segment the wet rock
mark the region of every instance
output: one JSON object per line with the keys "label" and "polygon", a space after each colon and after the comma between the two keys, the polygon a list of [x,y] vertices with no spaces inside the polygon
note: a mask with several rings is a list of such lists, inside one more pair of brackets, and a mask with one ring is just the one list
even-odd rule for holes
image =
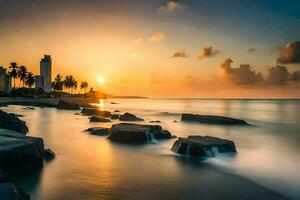
{"label": "wet rock", "polygon": [[25,135],[28,131],[28,127],[26,126],[25,122],[21,120],[14,114],[10,114],[5,112],[1,110],[0,111],[0,128],[15,131],[19,133],[21,133]]}
{"label": "wet rock", "polygon": [[111,122],[111,120],[107,118],[99,116],[91,116],[90,118],[90,122]]}
{"label": "wet rock", "polygon": [[60,100],[57,105],[57,109],[70,110],[79,110],[81,109],[79,105],[75,103],[65,102],[67,101]]}
{"label": "wet rock", "polygon": [[110,104],[119,104],[115,102],[114,102],[110,102]]}
{"label": "wet rock", "polygon": [[96,108],[83,108],[81,111],[82,114],[85,115],[89,115],[87,116],[94,115],[108,118],[109,116],[110,118],[111,114],[109,111],[101,110],[100,110]]}
{"label": "wet rock", "polygon": [[212,157],[220,153],[231,153],[236,152],[236,148],[234,142],[229,140],[208,136],[190,136],[187,138],[178,138],[178,139],[173,145],[171,149],[173,151],[179,154],[188,155],[188,156],[205,157]]}
{"label": "wet rock", "polygon": [[121,111],[118,110],[113,111],[117,113]]}
{"label": "wet rock", "polygon": [[1,184],[0,185],[0,194],[1,200],[30,200],[30,197],[22,188],[18,187],[11,183],[3,183]]}
{"label": "wet rock", "polygon": [[182,114],[181,120],[183,121],[187,121],[203,123],[210,124],[230,125],[249,125],[248,123],[243,120],[229,117],[218,116],[212,115],[205,115],[187,114]]}
{"label": "wet rock", "polygon": [[118,114],[112,114],[110,118],[113,119],[119,119],[120,115]]}
{"label": "wet rock", "polygon": [[44,149],[44,158],[47,160],[51,160],[55,158],[56,156],[56,155],[49,147],[48,149]]}
{"label": "wet rock", "polygon": [[43,163],[44,149],[43,138],[32,137],[26,136],[16,132],[4,129],[0,129],[0,169],[5,170],[28,165],[32,166],[36,165],[40,165]]}
{"label": "wet rock", "polygon": [[150,121],[150,123],[163,123],[159,120],[152,120],[154,121]]}
{"label": "wet rock", "polygon": [[109,128],[99,127],[92,127],[94,128],[90,128],[85,131],[87,131],[91,134],[93,135],[104,136],[108,135],[109,133]]}
{"label": "wet rock", "polygon": [[122,142],[145,142],[152,141],[156,139],[168,139],[172,138],[172,136],[170,132],[166,130],[163,130],[161,126],[157,125],[145,125],[139,124],[125,123],[121,123],[119,124],[113,125],[109,131],[109,135],[108,138],[113,141]]}
{"label": "wet rock", "polygon": [[35,110],[35,108],[31,106],[27,106],[22,109],[29,110]]}
{"label": "wet rock", "polygon": [[138,117],[130,113],[126,113],[128,112],[124,113],[123,115],[120,115],[119,120],[122,121],[144,121],[144,119]]}

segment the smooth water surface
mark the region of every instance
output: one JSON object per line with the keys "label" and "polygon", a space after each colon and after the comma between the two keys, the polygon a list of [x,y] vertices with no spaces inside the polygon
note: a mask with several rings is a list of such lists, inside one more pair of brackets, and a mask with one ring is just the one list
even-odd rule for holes
{"label": "smooth water surface", "polygon": [[[22,119],[26,121],[30,130],[29,135],[44,138],[45,146],[50,148],[58,155],[53,161],[46,163],[41,171],[28,177],[19,178],[16,183],[24,187],[31,195],[32,199],[161,199],[199,199],[200,195],[204,199],[217,199],[221,196],[230,198],[231,193],[235,191],[242,193],[249,183],[257,183],[257,187],[253,187],[254,192],[259,192],[263,187],[293,199],[300,199],[300,101],[296,100],[208,100],[186,99],[115,99],[102,101],[98,104],[103,109],[113,111],[117,109],[123,112],[131,112],[145,119],[145,124],[152,120],[162,120],[161,125],[179,137],[184,137],[190,135],[210,135],[233,140],[237,147],[238,153],[234,155],[224,155],[202,161],[181,157],[169,151],[175,139],[166,141],[157,141],[147,144],[133,145],[114,143],[103,137],[90,135],[82,130],[95,126],[111,127],[112,123],[90,123],[86,116],[74,115],[74,111],[57,110],[53,108],[37,108],[33,110],[26,110],[21,106],[10,106],[2,109],[7,111],[25,115]],[[248,127],[234,127],[180,122],[180,113],[191,113],[229,116],[243,119],[254,126]],[[118,103],[111,105],[111,101]]]}

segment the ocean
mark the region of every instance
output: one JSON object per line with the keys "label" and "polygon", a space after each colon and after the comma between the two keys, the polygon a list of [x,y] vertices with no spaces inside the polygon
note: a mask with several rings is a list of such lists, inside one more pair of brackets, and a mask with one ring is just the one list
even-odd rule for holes
{"label": "ocean", "polygon": [[[155,141],[144,144],[135,145],[115,143],[102,136],[89,135],[84,129],[96,126],[109,127],[119,121],[115,120],[111,123],[91,123],[86,116],[74,115],[75,111],[58,110],[54,108],[35,108],[35,110],[27,110],[22,106],[12,106],[0,108],[6,111],[24,115],[21,119],[26,121],[30,131],[28,135],[44,138],[45,147],[52,149],[57,155],[55,159],[46,163],[41,170],[14,179],[15,184],[22,186],[30,194],[32,199],[73,199],[211,199],[300,199],[300,100],[235,100],[213,99],[108,99],[99,101],[98,105],[102,110],[129,112],[145,119],[146,125],[152,120],[161,120],[160,125],[179,137],[186,137],[190,135],[208,135],[234,140],[238,152],[234,155],[219,155],[215,157],[203,160],[181,156],[169,151],[176,139],[164,141]],[[218,115],[243,119],[252,125],[248,127],[214,125],[180,122],[181,113],[188,113]]]}

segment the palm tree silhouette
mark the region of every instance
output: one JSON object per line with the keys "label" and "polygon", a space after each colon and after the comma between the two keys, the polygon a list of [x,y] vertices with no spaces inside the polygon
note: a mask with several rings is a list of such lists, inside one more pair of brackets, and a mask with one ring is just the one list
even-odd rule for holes
{"label": "palm tree silhouette", "polygon": [[9,67],[11,70],[9,73],[9,74],[11,77],[12,79],[13,77],[13,81],[14,85],[13,83],[13,87],[15,90],[15,85],[16,87],[15,82],[16,77],[17,79],[18,73],[17,72],[18,66],[16,62],[11,62]]}
{"label": "palm tree silhouette", "polygon": [[81,90],[84,89],[85,97],[86,95],[86,90],[88,87],[88,82],[84,81],[82,82],[81,82],[80,86]]}
{"label": "palm tree silhouette", "polygon": [[27,72],[28,74],[27,69],[26,67],[22,65],[22,66],[19,67],[17,72],[17,76],[20,80],[21,82],[22,80],[23,86],[24,87],[27,76]]}
{"label": "palm tree silhouette", "polygon": [[[34,76],[32,72],[31,72],[27,73],[27,75],[25,81],[22,83],[24,83],[31,89],[32,87],[35,83],[35,81]],[[31,90],[30,90],[29,91],[31,94]]]}
{"label": "palm tree silhouette", "polygon": [[[64,82],[62,79],[62,77],[59,73],[55,78],[55,80],[51,83],[51,87],[54,88],[52,89],[58,93],[62,91],[63,90]],[[60,97],[60,94],[59,95]]]}

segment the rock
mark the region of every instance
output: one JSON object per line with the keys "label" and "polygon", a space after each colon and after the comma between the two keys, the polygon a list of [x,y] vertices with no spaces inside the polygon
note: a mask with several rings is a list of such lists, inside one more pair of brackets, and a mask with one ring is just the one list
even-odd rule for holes
{"label": "rock", "polygon": [[7,113],[13,115],[17,117],[26,117],[24,115],[12,113]]}
{"label": "rock", "polygon": [[90,116],[91,115],[95,115],[108,118],[109,116],[110,118],[111,114],[109,111],[100,110],[96,108],[83,108],[81,111],[82,114]]}
{"label": "rock", "polygon": [[111,122],[111,120],[100,116],[91,116],[90,118],[90,122]]}
{"label": "rock", "polygon": [[120,115],[119,120],[122,121],[144,121],[144,119],[138,117],[130,113],[126,113],[128,112],[124,113],[126,114]]}
{"label": "rock", "polygon": [[117,112],[117,113],[121,111],[117,110],[116,110],[113,112]]}
{"label": "rock", "polygon": [[25,135],[28,131],[28,127],[26,126],[25,122],[21,120],[14,114],[9,114],[1,110],[0,111],[0,128],[5,129],[12,130],[21,133]]}
{"label": "rock", "polygon": [[56,157],[56,155],[49,147],[48,149],[44,149],[44,158],[47,160],[51,160]]}
{"label": "rock", "polygon": [[114,102],[110,102],[110,104],[119,104],[115,102]]}
{"label": "rock", "polygon": [[109,135],[108,138],[113,141],[122,142],[145,142],[152,141],[156,139],[168,139],[172,138],[172,136],[170,132],[166,130],[163,130],[161,126],[157,125],[145,125],[139,124],[125,123],[121,123],[119,124],[113,125],[109,131]]}
{"label": "rock", "polygon": [[79,110],[81,109],[79,105],[75,103],[72,103],[61,100],[60,99],[57,105],[57,109],[70,110]]}
{"label": "rock", "polygon": [[10,183],[3,183],[1,184],[0,185],[0,194],[1,200],[30,200],[30,196],[21,188],[20,187],[16,187],[14,184]]}
{"label": "rock", "polygon": [[244,120],[227,117],[210,115],[204,115],[186,114],[182,114],[181,120],[184,121],[189,121],[202,123],[211,124],[231,125],[249,125],[248,123],[244,121]]}
{"label": "rock", "polygon": [[31,106],[27,106],[22,109],[29,110],[35,110],[35,108]]}
{"label": "rock", "polygon": [[229,140],[208,136],[190,136],[187,138],[178,138],[178,139],[173,145],[171,149],[173,151],[179,154],[180,154],[199,157],[212,157],[218,154],[219,153],[229,153],[236,152],[236,148],[234,142]]}
{"label": "rock", "polygon": [[40,165],[43,163],[44,149],[44,144],[42,138],[32,137],[26,136],[16,132],[4,129],[0,129],[0,169],[6,170],[7,169],[11,169],[15,167],[19,167],[29,165],[31,166],[36,165]]}
{"label": "rock", "polygon": [[120,115],[118,114],[112,114],[110,118],[113,119],[119,119]]}
{"label": "rock", "polygon": [[108,135],[109,133],[109,128],[99,127],[92,127],[94,128],[90,128],[85,131],[87,131],[91,134],[93,135],[104,136]]}
{"label": "rock", "polygon": [[152,120],[154,121],[150,121],[150,123],[163,123],[159,120]]}

